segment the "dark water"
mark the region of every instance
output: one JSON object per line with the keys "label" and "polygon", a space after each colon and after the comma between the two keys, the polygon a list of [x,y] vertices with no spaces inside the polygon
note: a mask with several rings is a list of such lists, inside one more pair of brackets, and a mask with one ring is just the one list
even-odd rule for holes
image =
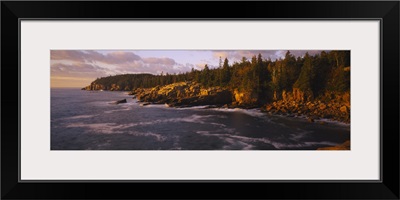
{"label": "dark water", "polygon": [[[51,89],[51,150],[58,150],[176,150],[294,150],[305,150],[310,149],[314,150],[320,147],[332,146],[342,143],[350,138],[350,125],[331,123],[322,124],[316,123],[310,123],[303,119],[267,115],[256,110],[228,109],[204,109],[204,107],[184,108],[169,108],[163,105],[156,105],[142,106],[124,92],[110,92],[104,91],[93,92],[76,89]],[[113,105],[108,103],[125,98],[129,102],[125,104]]]}

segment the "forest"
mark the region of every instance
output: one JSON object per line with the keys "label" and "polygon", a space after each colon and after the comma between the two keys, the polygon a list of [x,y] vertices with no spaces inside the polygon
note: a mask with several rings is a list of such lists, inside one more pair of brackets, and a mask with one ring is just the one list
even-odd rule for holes
{"label": "forest", "polygon": [[162,73],[158,75],[146,74],[127,74],[98,78],[92,84],[102,85],[105,89],[109,89],[117,85],[119,90],[131,91],[140,88],[148,88],[170,84],[185,81],[191,81],[200,83],[205,87],[219,87],[226,88],[230,90],[245,91],[252,94],[255,94],[260,104],[273,101],[277,98],[276,94],[282,94],[282,92],[292,92],[295,88],[301,91],[307,91],[312,94],[316,98],[330,92],[333,93],[340,93],[349,92],[350,88],[350,51],[331,51],[327,52],[323,51],[315,55],[310,55],[307,53],[301,57],[296,57],[288,50],[284,57],[274,60],[267,58],[263,58],[261,54],[255,55],[250,58],[243,57],[241,61],[231,63],[226,57],[223,61],[221,57],[218,68],[210,68],[206,64],[202,70],[196,70],[192,68],[190,72],[175,74]]}

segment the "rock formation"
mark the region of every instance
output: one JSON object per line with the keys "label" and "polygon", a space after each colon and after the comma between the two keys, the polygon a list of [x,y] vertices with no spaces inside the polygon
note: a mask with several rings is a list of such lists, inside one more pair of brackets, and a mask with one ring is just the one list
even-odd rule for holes
{"label": "rock formation", "polygon": [[116,104],[127,103],[126,99],[121,99],[123,100],[119,100],[112,103],[112,104]]}
{"label": "rock formation", "polygon": [[232,103],[232,94],[229,90],[219,87],[204,87],[200,84],[192,82],[181,82],[167,85],[161,87],[159,86],[152,88],[148,89],[144,89],[140,88],[131,93],[141,102],[149,102],[159,104],[167,104],[173,107],[191,106],[206,105],[223,105]]}
{"label": "rock formation", "polygon": [[314,99],[312,95],[311,91],[303,92],[298,89],[294,89],[292,93],[284,91],[279,96],[282,98],[273,102],[262,107],[262,110],[272,114],[285,114],[298,116],[302,115],[307,116],[309,122],[314,122],[314,119],[324,118],[335,119],[333,120],[349,123],[350,121],[350,95],[348,92],[340,94],[341,93],[326,93],[322,98]]}

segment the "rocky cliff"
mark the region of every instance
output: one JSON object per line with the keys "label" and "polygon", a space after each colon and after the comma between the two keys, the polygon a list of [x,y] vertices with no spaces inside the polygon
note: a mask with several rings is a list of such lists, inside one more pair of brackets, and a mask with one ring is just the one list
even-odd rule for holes
{"label": "rocky cliff", "polygon": [[272,114],[286,114],[290,116],[307,116],[310,122],[312,122],[316,119],[322,118],[335,119],[333,120],[349,123],[350,121],[350,92],[339,93],[331,92],[327,92],[323,95],[315,99],[311,91],[307,91],[305,92],[298,89],[294,88],[292,92],[283,91],[280,96],[280,100],[277,100],[263,107],[262,110]]}
{"label": "rocky cliff", "polygon": [[275,97],[280,99],[263,106],[259,105],[259,101],[258,97],[254,92],[248,91],[240,91],[237,89],[231,89],[219,87],[205,87],[199,83],[191,82],[181,82],[177,83],[145,89],[141,88],[135,90],[131,93],[141,102],[148,102],[158,104],[167,104],[172,107],[181,107],[205,105],[210,105],[223,106],[233,108],[237,107],[246,108],[255,108],[261,106],[261,110],[272,114],[282,114],[292,116],[306,116],[311,123],[316,119],[325,118],[348,123],[350,122],[350,92],[340,93],[327,93],[317,98],[314,97],[311,91],[302,91],[296,88],[290,92],[284,91],[278,95],[275,92]]}
{"label": "rocky cliff", "polygon": [[[341,93],[335,92],[328,92],[315,98],[312,91],[303,91],[296,87],[291,91],[274,92],[269,103],[264,105],[259,103],[260,99],[256,92],[249,90],[245,90],[233,89],[225,87],[206,87],[199,83],[189,81],[185,81],[151,88],[138,88],[131,92],[139,101],[160,104],[167,104],[172,107],[181,107],[207,105],[223,106],[233,108],[237,107],[244,108],[261,108],[261,110],[272,114],[282,114],[292,116],[306,116],[310,122],[320,118],[325,118],[348,123],[350,122],[350,91]],[[110,83],[108,87],[98,83],[94,82],[82,90],[103,90],[116,91],[127,90],[119,85]]]}
{"label": "rocky cliff", "polygon": [[[105,90],[114,91],[118,91],[122,90],[120,86],[116,84],[111,84],[111,86],[104,86],[104,85],[92,82],[91,85],[87,86],[81,89],[84,90]],[[125,89],[123,90],[127,90],[129,89]]]}
{"label": "rocky cliff", "polygon": [[233,98],[232,107],[252,108],[260,106],[258,104],[258,95],[253,91],[239,91],[238,89],[234,89],[233,92]]}
{"label": "rocky cliff", "polygon": [[219,106],[231,104],[232,102],[232,93],[227,89],[219,87],[205,87],[200,84],[193,82],[181,82],[177,83],[146,89],[139,88],[132,92],[140,102],[149,102],[159,104],[163,104],[165,103],[173,107],[197,106],[200,105],[219,105]]}

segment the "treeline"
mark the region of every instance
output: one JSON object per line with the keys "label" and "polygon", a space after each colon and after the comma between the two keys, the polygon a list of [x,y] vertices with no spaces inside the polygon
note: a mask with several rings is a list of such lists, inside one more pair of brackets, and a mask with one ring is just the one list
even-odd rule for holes
{"label": "treeline", "polygon": [[289,92],[296,88],[302,91],[311,91],[316,98],[326,92],[342,92],[349,91],[350,87],[350,51],[338,51],[322,52],[313,56],[307,53],[302,57],[296,57],[287,51],[284,58],[278,59],[274,61],[270,59],[264,59],[261,54],[253,56],[250,60],[244,57],[241,61],[230,64],[226,57],[222,65],[222,61],[218,68],[211,69],[206,64],[202,70],[197,70],[193,69],[189,72],[178,74],[163,74],[159,75],[143,74],[129,74],[106,77],[97,79],[92,83],[99,84],[109,87],[113,84],[117,84],[123,90],[132,90],[138,88],[146,88],[169,84],[184,81],[195,81],[209,87],[216,86],[227,87],[233,90],[246,91],[256,95],[258,99],[270,100],[274,93]]}

